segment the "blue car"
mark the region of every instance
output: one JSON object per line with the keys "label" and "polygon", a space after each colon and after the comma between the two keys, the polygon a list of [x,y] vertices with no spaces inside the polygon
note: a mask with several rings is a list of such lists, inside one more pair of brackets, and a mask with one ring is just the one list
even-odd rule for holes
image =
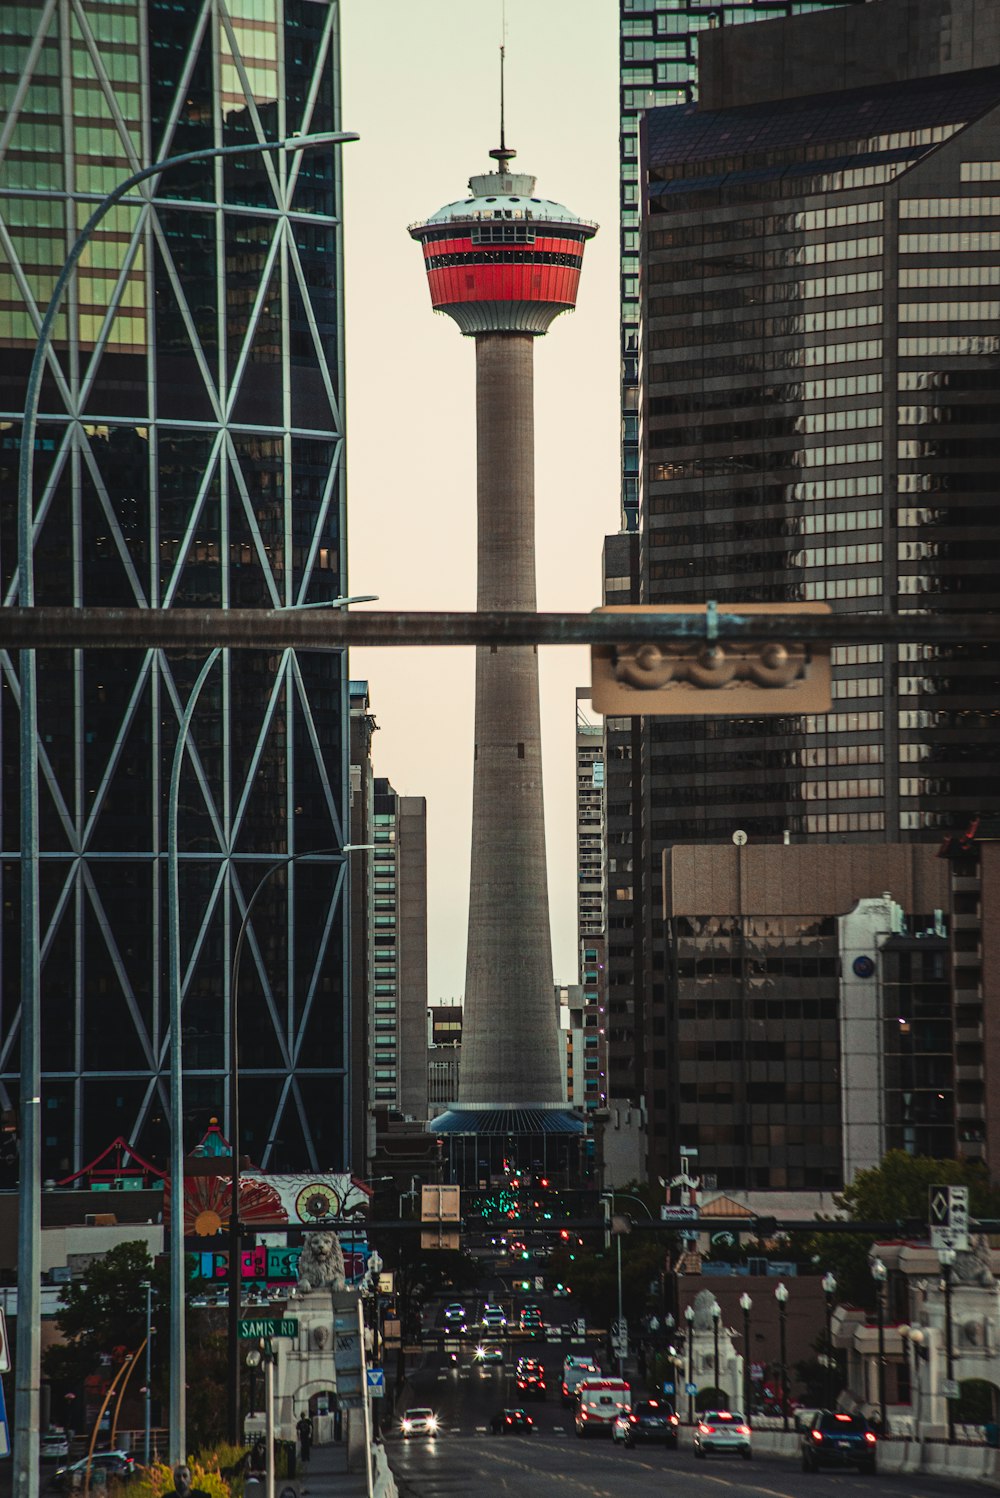
{"label": "blue car", "polygon": [[874,1473],[876,1469],[877,1435],[863,1416],[835,1411],[818,1411],[803,1432],[801,1457],[803,1472],[817,1472],[823,1466],[853,1466],[863,1472]]}

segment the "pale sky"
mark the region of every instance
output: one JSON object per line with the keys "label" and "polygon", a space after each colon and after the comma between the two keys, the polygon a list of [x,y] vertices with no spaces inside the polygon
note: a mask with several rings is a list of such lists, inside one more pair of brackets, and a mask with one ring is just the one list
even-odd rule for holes
{"label": "pale sky", "polygon": [[[380,610],[471,610],[475,608],[475,467],[474,346],[446,316],[432,314],[419,248],[405,229],[467,192],[467,177],[493,167],[487,153],[499,140],[500,0],[342,0],[343,128],[359,132],[362,140],[345,148],[345,195],[349,582],[352,593],[378,593]],[[619,529],[617,6],[614,0],[506,0],[506,139],[519,152],[513,168],[537,175],[537,192],[602,225],[586,249],[577,312],[560,316],[535,348],[538,598],[540,610],[587,610],[600,604],[602,537]],[[428,799],[429,1001],[457,1000],[464,990],[471,824],[474,650],[455,648],[351,651],[351,677],[367,679],[378,728],[373,744],[375,775],[387,776],[399,793]],[[589,682],[589,651],[551,646],[540,653],[548,871],[556,982],[576,982],[575,688]]]}

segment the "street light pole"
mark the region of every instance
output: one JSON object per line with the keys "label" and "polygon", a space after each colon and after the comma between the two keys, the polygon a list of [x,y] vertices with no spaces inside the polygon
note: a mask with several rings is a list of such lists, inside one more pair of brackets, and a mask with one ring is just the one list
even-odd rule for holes
{"label": "street light pole", "polygon": [[751,1411],[751,1371],[750,1328],[750,1313],[752,1305],[752,1300],[749,1294],[745,1292],[741,1296],[739,1302],[743,1315],[744,1364],[743,1395],[744,1416],[746,1423],[750,1425]]}
{"label": "street light pole", "polygon": [[694,1397],[690,1390],[693,1383],[693,1326],[695,1315],[693,1307],[689,1304],[684,1313],[684,1317],[687,1324],[688,1361],[687,1376],[687,1382],[689,1387],[688,1398],[688,1424],[693,1425]]}
{"label": "street light pole", "polygon": [[[39,1487],[40,1364],[41,1291],[40,1276],[41,1141],[40,963],[41,931],[38,832],[39,810],[36,652],[28,648],[20,650],[20,780],[21,938],[20,969],[21,1024],[18,1297],[13,1488],[15,1498],[37,1498]],[[359,139],[354,132],[325,132],[276,140],[207,147],[160,160],[124,179],[97,204],[75,241],[59,273],[40,327],[27,382],[20,440],[17,500],[18,597],[21,608],[34,607],[34,566],[33,461],[43,376],[61,303],[84,250],[108,212],[140,184],[178,166],[226,157],[285,151],[298,152]],[[170,1166],[176,1211],[171,1213],[171,1301],[170,1458],[172,1465],[184,1459],[186,1447],[185,1372],[182,1187],[182,1159],[172,1142]],[[180,1101],[180,1028],[171,1031],[171,1111]],[[171,1133],[180,1135],[180,1119]]]}
{"label": "street light pole", "polygon": [[[946,1375],[949,1386],[953,1384],[953,1337],[952,1314],[952,1267],[957,1253],[952,1247],[944,1246],[937,1251],[941,1268],[945,1300],[945,1337]],[[954,1444],[955,1438],[954,1404],[949,1387],[945,1399],[947,1416],[948,1444]]]}
{"label": "street light pole", "polygon": [[[714,1340],[714,1373],[715,1395],[717,1399],[721,1398],[719,1354],[719,1335],[721,1315],[721,1306],[716,1301],[712,1309]],[[724,1403],[728,1406],[728,1399]]]}
{"label": "street light pole", "polygon": [[886,1435],[886,1396],[884,1331],[885,1317],[884,1292],[888,1271],[884,1262],[879,1258],[875,1258],[871,1265],[871,1272],[876,1288],[876,1303],[878,1346],[877,1390],[879,1407],[880,1435]]}
{"label": "street light pole", "polygon": [[788,1289],[783,1282],[776,1287],[775,1294],[779,1309],[779,1338],[781,1394],[781,1410],[784,1430],[787,1431],[789,1426],[788,1415],[786,1343],[786,1307],[789,1295]]}
{"label": "street light pole", "polygon": [[148,1470],[150,1465],[151,1445],[151,1361],[152,1339],[152,1304],[153,1288],[150,1281],[145,1281],[141,1283],[146,1293],[146,1327],[145,1360],[144,1419],[144,1466]]}
{"label": "street light pole", "polygon": [[833,1396],[833,1375],[834,1361],[832,1339],[832,1321],[833,1297],[837,1288],[837,1280],[829,1270],[824,1276],[821,1282],[825,1300],[826,1359],[825,1380],[825,1402],[828,1409],[832,1408]]}
{"label": "street light pole", "polygon": [[[238,1039],[238,990],[242,955],[253,910],[264,889],[275,874],[307,859],[338,857],[341,866],[351,852],[371,848],[375,845],[347,844],[336,847],[305,850],[277,860],[260,877],[246,906],[236,940],[230,974],[229,997],[229,1128],[231,1156],[228,1286],[228,1439],[234,1444],[239,1444],[240,1400],[239,1324],[240,1320],[241,1269],[239,1202],[241,1173],[240,1154]],[[334,600],[342,603],[350,600]]]}

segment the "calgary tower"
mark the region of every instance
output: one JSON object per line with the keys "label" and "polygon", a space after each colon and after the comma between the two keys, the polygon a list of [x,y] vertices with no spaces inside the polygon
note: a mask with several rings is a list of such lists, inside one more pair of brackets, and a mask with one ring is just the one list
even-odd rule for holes
{"label": "calgary tower", "polygon": [[[477,650],[474,784],[469,924],[459,1100],[430,1126],[438,1133],[479,1137],[478,1154],[470,1146],[464,1170],[460,1151],[451,1158],[458,1175],[481,1172],[486,1134],[497,1136],[579,1133],[581,1122],[565,1110],[553,976],[546,869],[537,647],[479,646]],[[501,146],[490,152],[497,169],[469,179],[470,197],[448,204],[408,232],[421,243],[433,308],[450,316],[476,345],[478,570],[477,605],[480,611],[534,611],[536,607],[534,491],[533,345],[561,312],[574,309],[585,243],[597,230],[560,204],[535,196],[535,178],[509,168],[515,152],[505,146],[501,108]]]}

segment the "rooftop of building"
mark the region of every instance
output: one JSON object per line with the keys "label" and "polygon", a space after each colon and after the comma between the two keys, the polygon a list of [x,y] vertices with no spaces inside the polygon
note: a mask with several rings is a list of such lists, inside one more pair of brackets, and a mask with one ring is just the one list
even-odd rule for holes
{"label": "rooftop of building", "polygon": [[694,103],[650,110],[646,116],[646,159],[648,168],[705,160],[729,154],[743,158],[754,153],[787,153],[816,145],[838,143],[860,155],[883,149],[886,138],[925,130],[935,126],[960,125],[989,111],[1000,103],[1000,67],[987,67],[966,72],[718,109],[706,109]]}

